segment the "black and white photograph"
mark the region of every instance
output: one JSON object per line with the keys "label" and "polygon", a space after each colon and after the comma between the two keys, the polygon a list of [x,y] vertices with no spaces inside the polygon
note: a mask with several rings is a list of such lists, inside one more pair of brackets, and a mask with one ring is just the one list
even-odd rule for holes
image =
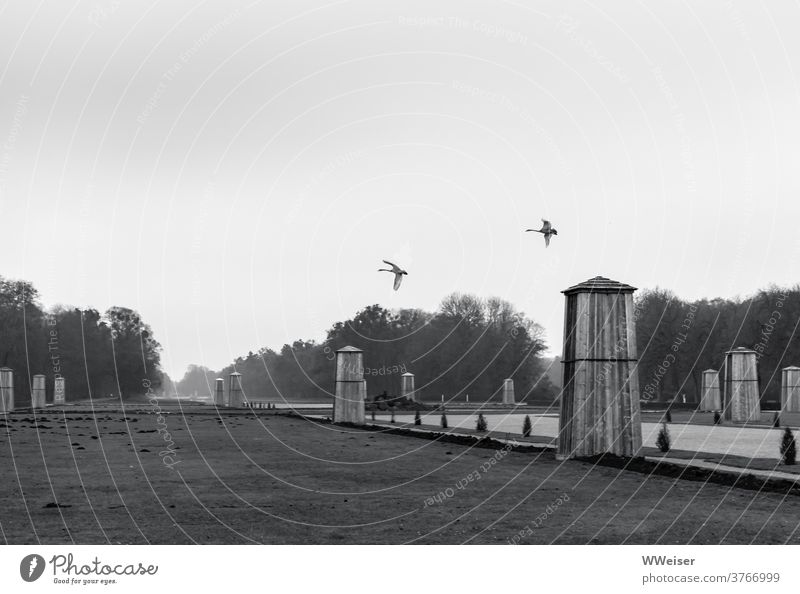
{"label": "black and white photograph", "polygon": [[656,590],[795,591],[800,583],[793,560],[800,532],[800,3],[776,2],[417,0],[0,0],[0,579],[12,592],[46,588],[128,591],[210,588],[337,589],[398,592],[411,588]]}

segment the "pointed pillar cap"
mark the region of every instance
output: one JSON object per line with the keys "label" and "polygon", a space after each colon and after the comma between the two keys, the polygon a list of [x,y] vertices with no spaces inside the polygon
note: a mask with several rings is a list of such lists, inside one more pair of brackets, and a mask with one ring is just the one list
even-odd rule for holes
{"label": "pointed pillar cap", "polygon": [[568,295],[578,293],[624,293],[636,291],[636,287],[615,281],[601,276],[597,276],[562,291],[563,294]]}

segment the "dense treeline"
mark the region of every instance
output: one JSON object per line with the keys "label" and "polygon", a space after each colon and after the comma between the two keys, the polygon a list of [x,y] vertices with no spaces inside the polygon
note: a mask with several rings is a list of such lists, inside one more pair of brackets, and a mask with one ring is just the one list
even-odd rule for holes
{"label": "dense treeline", "polygon": [[772,286],[747,299],[718,299],[689,302],[680,299],[668,291],[657,289],[640,292],[636,302],[637,339],[640,356],[639,381],[643,400],[682,401],[685,394],[687,402],[698,402],[701,394],[702,372],[707,369],[721,370],[725,352],[741,346],[753,349],[757,354],[762,404],[777,403],[780,397],[781,368],[792,365],[800,365],[800,343],[797,334],[800,317],[800,287],[785,289]]}
{"label": "dense treeline", "polygon": [[47,379],[47,400],[52,402],[54,379],[59,375],[65,377],[67,401],[121,394],[124,398],[144,393],[143,383],[146,378],[155,386],[160,385],[162,377],[160,369],[160,346],[137,312],[123,307],[112,307],[102,315],[94,309],[83,310],[59,306],[47,312],[41,307],[37,290],[28,282],[0,278],[0,328],[2,332],[0,343],[0,366],[14,369],[15,403],[22,406],[30,402],[30,388],[34,374],[44,374]]}
{"label": "dense treeline", "polygon": [[388,310],[378,305],[371,305],[358,312],[352,319],[334,324],[323,342],[299,341],[286,345],[278,352],[266,348],[238,359],[218,374],[199,366],[191,366],[177,387],[181,394],[211,394],[216,376],[225,377],[234,370],[243,374],[243,390],[250,399],[323,400],[330,397],[333,389],[335,350],[345,346],[354,346],[364,350],[364,373],[370,396],[386,392],[391,396],[399,395],[401,375],[406,372],[415,373],[416,390],[424,400],[436,400],[443,394],[447,398],[478,400],[499,399],[503,379],[514,378],[517,399],[551,401],[557,394],[547,377],[540,354],[545,350],[542,329],[507,302],[496,298],[482,300],[470,295],[452,294],[443,300],[438,311],[433,313],[417,309]]}

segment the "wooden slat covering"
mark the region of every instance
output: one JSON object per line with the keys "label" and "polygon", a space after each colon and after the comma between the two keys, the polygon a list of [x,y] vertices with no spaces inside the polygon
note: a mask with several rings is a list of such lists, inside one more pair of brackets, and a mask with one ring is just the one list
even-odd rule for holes
{"label": "wooden slat covering", "polygon": [[224,385],[224,378],[216,378],[215,383],[214,404],[218,407],[222,407],[226,406],[225,398]]}
{"label": "wooden slat covering", "polygon": [[33,381],[31,397],[31,409],[41,409],[46,407],[46,376],[39,374],[33,376]]}
{"label": "wooden slat covering", "polygon": [[563,381],[557,454],[560,459],[599,454],[607,452],[623,456],[636,456],[641,448],[641,425],[633,296],[634,287],[597,277],[565,291],[565,326],[563,360]]}
{"label": "wooden slat covering", "polygon": [[702,381],[701,398],[699,406],[699,411],[722,411],[722,402],[719,381],[719,374],[716,370],[710,369],[704,371],[702,375]]}
{"label": "wooden slat covering", "polygon": [[410,373],[406,373],[401,376],[401,396],[405,397],[411,400],[416,400],[415,389],[415,378],[414,374]]}
{"label": "wooden slat covering", "polygon": [[781,401],[782,409],[787,412],[800,412],[800,368],[793,366],[782,369]]}
{"label": "wooden slat covering", "polygon": [[336,377],[333,422],[344,422],[358,424],[365,424],[366,383],[363,377],[363,351],[353,347],[344,347],[336,352]]}
{"label": "wooden slat covering", "polygon": [[514,383],[513,379],[508,378],[504,380],[502,395],[502,404],[515,404],[515,398]]}
{"label": "wooden slat covering", "polygon": [[229,375],[228,401],[227,406],[238,408],[244,406],[244,396],[241,381],[241,374],[237,372],[234,372]]}
{"label": "wooden slat covering", "polygon": [[755,351],[740,347],[726,353],[725,370],[724,419],[736,422],[743,422],[760,420],[760,394],[757,369],[757,360]]}
{"label": "wooden slat covering", "polygon": [[14,408],[14,383],[13,370],[7,367],[0,368],[0,413],[4,413],[13,412]]}

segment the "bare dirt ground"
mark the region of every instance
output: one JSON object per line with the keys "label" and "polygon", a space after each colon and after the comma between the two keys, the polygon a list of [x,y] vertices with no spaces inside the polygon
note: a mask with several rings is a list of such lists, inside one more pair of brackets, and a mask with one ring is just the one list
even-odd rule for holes
{"label": "bare dirt ground", "polygon": [[[800,498],[635,473],[573,461],[557,462],[551,453],[511,453],[315,423],[266,411],[227,413],[221,418],[208,408],[172,409],[161,422],[145,404],[122,412],[111,408],[93,413],[73,410],[13,414],[0,419],[0,539],[6,543],[146,544],[233,543],[309,544],[316,543],[458,543],[503,544],[516,537],[521,544],[606,544],[629,543],[691,544],[800,543]],[[168,453],[165,429],[176,447]]]}

